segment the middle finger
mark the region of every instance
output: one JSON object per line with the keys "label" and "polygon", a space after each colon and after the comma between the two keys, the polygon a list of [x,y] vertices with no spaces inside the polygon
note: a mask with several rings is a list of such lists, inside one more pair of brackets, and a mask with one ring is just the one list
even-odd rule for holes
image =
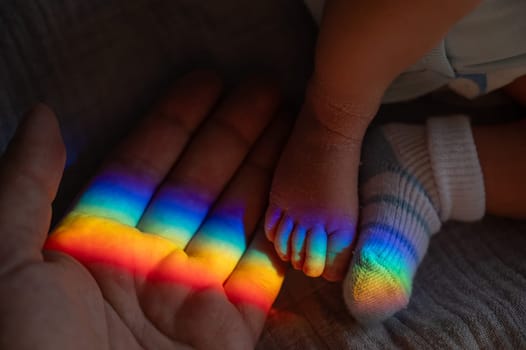
{"label": "middle finger", "polygon": [[156,188],[169,171],[182,152],[186,144],[218,99],[221,89],[221,81],[211,72],[192,72],[177,81],[168,94],[120,146],[105,163],[80,198],[71,213],[107,218],[134,227],[141,217]]}
{"label": "middle finger", "polygon": [[269,122],[278,104],[278,94],[272,86],[254,81],[238,88],[223,104],[219,109],[204,125],[177,165],[168,176],[166,181],[159,189],[138,225],[141,231],[161,236],[170,240],[178,247],[183,249],[197,230],[206,216],[209,210],[233,175],[258,137]]}
{"label": "middle finger", "polygon": [[272,171],[277,160],[281,149],[288,133],[289,120],[284,114],[279,114],[259,141],[232,181],[186,248],[186,252],[191,259],[203,261],[203,266],[207,266],[208,272],[213,275],[215,279],[222,282],[226,280],[245,251],[247,246],[266,207],[268,190],[270,186]]}

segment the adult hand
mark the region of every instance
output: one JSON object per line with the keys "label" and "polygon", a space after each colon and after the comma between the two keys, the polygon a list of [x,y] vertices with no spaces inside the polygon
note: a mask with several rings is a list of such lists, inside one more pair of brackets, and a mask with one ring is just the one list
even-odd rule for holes
{"label": "adult hand", "polygon": [[284,117],[270,122],[278,104],[277,92],[267,84],[251,82],[238,89],[215,108],[221,92],[221,83],[213,74],[200,72],[191,74],[180,80],[169,94],[107,160],[72,210],[46,241],[51,212],[51,203],[56,193],[64,163],[65,152],[53,113],[43,105],[34,109],[20,128],[0,165],[0,349],[167,349],[182,348],[217,349],[246,349],[254,347],[262,329],[267,312],[277,295],[283,280],[283,267],[259,228],[259,221],[265,207],[272,169],[288,130]]}

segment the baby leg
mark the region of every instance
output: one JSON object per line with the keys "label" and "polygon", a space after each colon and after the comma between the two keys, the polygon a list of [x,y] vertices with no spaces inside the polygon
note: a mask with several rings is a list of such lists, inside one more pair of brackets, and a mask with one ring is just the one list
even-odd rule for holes
{"label": "baby leg", "polygon": [[303,271],[308,276],[316,277],[321,275],[330,280],[340,280],[348,268],[357,221],[357,182],[361,143],[366,129],[371,118],[362,117],[348,106],[334,103],[323,94],[323,89],[311,83],[303,109],[280,161],[274,178],[266,220],[265,229],[268,239],[273,241],[277,252],[283,260],[290,260],[295,268]]}
{"label": "baby leg", "polygon": [[523,180],[526,175],[526,162],[522,161],[526,150],[526,121],[501,125],[470,128],[467,117],[432,118],[425,126],[390,124],[368,132],[364,143],[360,184],[360,193],[362,202],[360,235],[351,266],[344,283],[344,296],[351,313],[362,322],[376,322],[384,320],[407,305],[411,293],[413,277],[426,252],[431,235],[439,231],[442,223],[450,219],[465,221],[475,220],[483,216],[486,207],[488,212],[509,217],[526,217],[526,186]]}
{"label": "baby leg", "polygon": [[[489,213],[500,216],[516,218],[526,218],[526,182],[524,181],[526,173],[526,120],[524,119],[516,123],[492,126],[481,126],[473,129],[478,151],[485,178],[486,188],[486,206]],[[506,87],[503,90],[526,108],[526,76],[522,76]]]}
{"label": "baby leg", "polygon": [[[365,129],[374,115],[385,90],[398,75],[436,45],[448,28],[476,6],[478,1],[448,1],[447,6],[441,1],[424,2],[414,0],[401,3],[390,1],[357,1],[335,0],[326,2],[316,50],[313,79],[324,84],[321,101],[307,97],[305,106],[277,168],[271,193],[265,228],[267,236],[274,244],[279,255],[285,260],[292,260],[293,267],[303,270],[308,276],[323,276],[330,280],[340,279],[347,268],[357,220],[357,178],[360,148]],[[445,6],[449,9],[441,17],[434,14]],[[326,100],[327,95],[338,102]]]}

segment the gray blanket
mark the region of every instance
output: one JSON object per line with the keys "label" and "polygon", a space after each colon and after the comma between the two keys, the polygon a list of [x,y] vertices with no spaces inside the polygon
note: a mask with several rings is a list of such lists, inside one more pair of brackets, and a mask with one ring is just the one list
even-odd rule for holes
{"label": "gray blanket", "polygon": [[[216,68],[231,84],[249,73],[262,72],[276,76],[291,104],[297,103],[311,66],[315,29],[302,3],[290,0],[229,0],[222,1],[188,0],[95,0],[85,1],[5,0],[0,2],[0,150],[4,149],[24,111],[37,101],[45,101],[58,112],[68,151],[68,166],[55,209],[59,216],[103,156],[134,123],[174,78],[194,67]],[[259,349],[432,348],[526,348],[526,223],[493,218],[474,224],[449,224],[434,239],[416,279],[413,297],[409,307],[381,325],[367,328],[358,325],[345,311],[340,285],[307,278],[292,272],[288,275],[282,292],[270,315],[259,345]],[[492,116],[509,113],[515,108],[494,103],[492,96],[474,106],[453,100],[428,97],[414,103],[383,108],[382,115],[387,119],[445,113],[451,110]]]}

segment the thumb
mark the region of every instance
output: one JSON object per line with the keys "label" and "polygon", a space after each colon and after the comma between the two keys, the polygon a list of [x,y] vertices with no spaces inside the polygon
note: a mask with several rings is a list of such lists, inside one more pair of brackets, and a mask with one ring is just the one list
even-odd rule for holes
{"label": "thumb", "polygon": [[41,251],[49,228],[51,216],[51,205],[56,195],[64,167],[65,161],[65,150],[55,115],[46,105],[38,105],[29,112],[19,127],[5,154],[0,160],[0,243],[0,272],[30,260],[37,261],[42,259]]}

